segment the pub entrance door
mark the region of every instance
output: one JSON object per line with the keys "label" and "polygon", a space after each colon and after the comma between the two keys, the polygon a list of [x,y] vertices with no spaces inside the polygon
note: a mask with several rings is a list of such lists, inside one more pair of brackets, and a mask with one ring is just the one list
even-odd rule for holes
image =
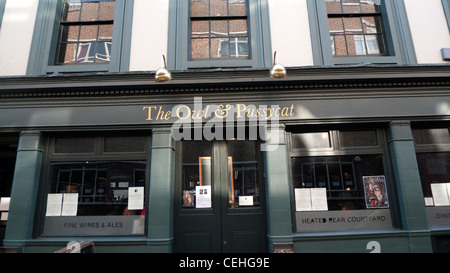
{"label": "pub entrance door", "polygon": [[246,140],[233,140],[231,141],[182,141],[177,143],[180,153],[177,157],[177,174],[175,190],[174,233],[174,252],[229,253],[255,253],[268,251],[266,213],[262,158],[259,142]]}

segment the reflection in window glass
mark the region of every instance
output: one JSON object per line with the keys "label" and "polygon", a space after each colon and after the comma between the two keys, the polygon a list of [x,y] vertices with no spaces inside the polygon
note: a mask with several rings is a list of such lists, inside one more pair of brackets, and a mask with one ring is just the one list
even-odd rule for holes
{"label": "reflection in window glass", "polygon": [[192,60],[209,59],[249,59],[247,11],[247,0],[190,0],[191,15],[190,18],[191,30],[190,55]]}
{"label": "reflection in window glass", "polygon": [[448,128],[436,128],[434,129],[414,129],[412,130],[414,139],[416,144],[420,145],[423,144],[443,144],[450,143],[450,136]]}
{"label": "reflection in window glass", "polygon": [[258,168],[256,142],[250,141],[229,141],[228,144],[228,178],[230,179],[229,188],[229,208],[246,207],[252,207],[259,206],[260,202],[260,188],[258,176]]}
{"label": "reflection in window glass", "polygon": [[313,133],[293,133],[292,136],[292,147],[295,151],[295,149],[316,148],[330,148],[331,146],[331,140],[329,132],[315,132]]}
{"label": "reflection in window glass", "polygon": [[325,0],[327,9],[332,54],[336,56],[365,55],[386,55],[384,36],[382,29],[380,6],[379,1],[373,0],[368,0],[364,1],[358,0]]}
{"label": "reflection in window glass", "polygon": [[64,0],[64,7],[60,24],[60,39],[58,45],[57,59],[57,64],[95,63],[110,63],[111,49],[115,8],[115,0]]}
{"label": "reflection in window glass", "polygon": [[371,131],[344,131],[340,130],[339,135],[340,143],[342,147],[349,147],[370,146],[377,146],[378,144],[377,139],[377,135],[375,130]]}

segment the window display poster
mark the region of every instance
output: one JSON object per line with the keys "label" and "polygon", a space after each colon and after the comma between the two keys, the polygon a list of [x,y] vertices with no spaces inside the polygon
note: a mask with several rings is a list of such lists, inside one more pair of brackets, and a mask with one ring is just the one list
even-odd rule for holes
{"label": "window display poster", "polygon": [[211,186],[196,186],[196,208],[211,208]]}
{"label": "window display poster", "polygon": [[385,176],[363,176],[364,191],[365,195],[366,207],[369,208],[389,208],[388,196],[386,186]]}
{"label": "window display poster", "polygon": [[62,211],[61,214],[63,216],[75,216],[77,215],[78,201],[78,193],[67,193],[63,195]]}
{"label": "window display poster", "polygon": [[48,194],[47,201],[46,217],[47,216],[61,216],[62,208],[63,194]]}
{"label": "window display poster", "polygon": [[448,185],[446,185],[450,183],[434,183],[430,184],[434,202],[435,207],[436,206],[450,206],[450,198],[448,192]]}
{"label": "window display poster", "polygon": [[183,193],[183,207],[195,207],[194,200],[194,191],[192,190],[184,190]]}
{"label": "window display poster", "polygon": [[128,210],[142,210],[144,205],[144,187],[129,187],[128,190]]}

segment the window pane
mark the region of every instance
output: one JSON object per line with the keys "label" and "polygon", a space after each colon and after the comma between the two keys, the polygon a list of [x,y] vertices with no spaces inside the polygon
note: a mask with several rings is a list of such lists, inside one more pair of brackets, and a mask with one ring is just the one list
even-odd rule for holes
{"label": "window pane", "polygon": [[374,130],[372,131],[339,131],[339,135],[340,143],[342,147],[351,147],[372,146],[377,146],[378,144],[376,131]]}
{"label": "window pane", "polygon": [[135,137],[107,137],[105,138],[104,147],[104,151],[107,152],[144,152],[145,150],[145,144],[146,138],[142,136],[137,136]]}
{"label": "window pane", "polygon": [[384,180],[384,172],[382,159],[382,155],[363,155],[361,156],[345,156],[292,158],[292,167],[294,188],[326,188],[327,207],[329,211],[344,210],[357,210],[377,207],[380,208],[385,208],[389,207],[389,203],[385,184],[381,186],[381,195],[373,200],[374,196],[368,193],[365,189],[371,177],[376,177],[379,181]]}
{"label": "window pane", "polygon": [[363,29],[364,29],[363,32],[365,33],[372,34],[381,33],[381,29],[380,28],[381,24],[379,21],[380,17],[376,16],[364,16],[366,17],[362,17]]}
{"label": "window pane", "polygon": [[385,54],[384,41],[383,43],[382,36],[380,35],[367,35],[365,36],[367,49],[369,54]]}
{"label": "window pane", "polygon": [[64,26],[62,29],[62,42],[78,42],[79,32],[80,27],[78,26]]}
{"label": "window pane", "polygon": [[[131,162],[112,161],[108,162],[95,162],[74,164],[70,163],[53,163],[51,169],[52,178],[47,201],[47,210],[45,219],[43,236],[61,236],[68,235],[72,236],[95,235],[127,235],[144,234],[145,220],[145,198],[142,198],[142,203],[134,207],[129,205],[128,199],[130,187],[133,187],[133,192],[137,191],[145,194],[145,183],[144,179],[146,166],[145,162]],[[60,203],[52,202],[52,197],[60,195]],[[65,208],[70,203],[70,214]]]}
{"label": "window pane", "polygon": [[247,21],[245,20],[230,20],[230,35],[247,35]]}
{"label": "window pane", "polygon": [[81,3],[78,1],[69,1],[65,3],[65,12],[63,15],[63,21],[78,21],[79,19],[81,7]]}
{"label": "window pane", "polygon": [[360,17],[356,17],[356,18],[351,17],[349,18],[344,18],[344,23],[346,34],[358,33],[362,33],[363,31],[361,23],[361,19]]}
{"label": "window pane", "polygon": [[211,39],[211,58],[228,58],[230,55],[229,43],[229,39],[227,38],[215,38]]}
{"label": "window pane", "polygon": [[335,55],[347,55],[347,47],[346,40],[344,35],[338,35],[334,36],[334,48],[333,53],[334,51]]}
{"label": "window pane", "polygon": [[450,183],[450,153],[418,153],[417,156],[418,165],[419,169],[424,197],[433,197],[431,188],[431,184],[436,183]]}
{"label": "window pane", "polygon": [[63,137],[59,138],[56,138],[55,145],[55,153],[94,153],[95,138],[84,138],[80,137],[78,138]]}
{"label": "window pane", "polygon": [[214,20],[212,21],[211,22],[211,37],[219,37],[228,36],[228,21],[226,20]]}
{"label": "window pane", "polygon": [[99,3],[97,2],[83,2],[82,5],[81,12],[81,16],[80,20],[83,21],[91,21],[96,20],[98,19],[99,7]]}
{"label": "window pane", "polygon": [[194,16],[208,16],[209,14],[209,0],[191,0],[191,15]]}
{"label": "window pane", "polygon": [[[246,18],[241,19],[231,16],[246,16],[248,11],[246,10],[247,0],[212,0],[208,1],[196,0],[190,0],[191,16],[191,31],[190,35],[191,41],[190,46],[190,52],[191,60],[210,59],[214,59],[221,58],[225,59],[240,58],[248,58],[248,27]],[[241,36],[246,38],[244,42],[237,43],[233,41],[233,36]],[[201,16],[206,18],[194,18]],[[206,38],[204,39],[196,39],[198,38]]]}
{"label": "window pane", "polygon": [[209,54],[209,39],[207,38],[203,38],[199,39],[192,39],[191,42],[191,58],[194,59],[208,59],[210,55]]}
{"label": "window pane", "polygon": [[246,15],[246,0],[229,0],[229,11],[228,9],[229,15],[235,16]]}
{"label": "window pane", "polygon": [[375,4],[376,0],[366,0],[361,2],[361,8],[363,13],[370,13],[379,12],[379,5]]}
{"label": "window pane", "polygon": [[317,132],[315,133],[298,133],[292,134],[292,145],[293,149],[316,148],[330,148],[331,144],[329,132]]}
{"label": "window pane", "polygon": [[[62,17],[60,38],[56,61],[57,64],[90,63],[98,62],[105,63],[110,62],[111,44],[107,44],[101,43],[97,44],[96,41],[112,41],[113,27],[113,23],[106,24],[97,20],[114,20],[115,1],[111,0],[89,1],[84,1],[66,0]],[[74,44],[65,44],[68,42],[74,42]]]}
{"label": "window pane", "polygon": [[434,129],[414,129],[412,130],[414,139],[416,144],[420,145],[421,144],[445,144],[450,143],[450,137],[449,130],[446,128],[438,128]]}
{"label": "window pane", "polygon": [[209,31],[210,33],[209,26],[210,25],[209,21],[192,21],[192,37],[196,37],[194,38],[201,37],[209,37]]}
{"label": "window pane", "polygon": [[362,35],[346,35],[346,39],[348,50],[348,55],[362,55],[366,54],[366,51],[364,41],[364,36]]}
{"label": "window pane", "polygon": [[341,1],[339,0],[326,0],[326,5],[328,14],[329,13],[342,13]]}
{"label": "window pane", "polygon": [[344,30],[342,18],[330,18],[328,19],[330,31],[333,34],[343,34],[344,32]]}
{"label": "window pane", "polygon": [[210,0],[210,15],[213,16],[224,16],[228,15],[227,4],[227,0]]}
{"label": "window pane", "polygon": [[113,30],[113,25],[109,24],[107,25],[100,25],[99,28],[98,39],[99,41],[106,40],[112,40]]}
{"label": "window pane", "polygon": [[102,43],[97,43],[96,45],[95,62],[98,63],[106,63],[110,61],[111,53],[111,43],[109,42],[106,42]]}
{"label": "window pane", "polygon": [[76,61],[79,63],[94,62],[95,48],[95,43],[81,43],[78,45],[78,49]]}
{"label": "window pane", "polygon": [[212,144],[208,141],[183,141],[182,144],[183,145],[182,150],[183,154],[182,157],[183,162],[182,179],[183,183],[181,200],[183,208],[197,208],[196,197],[201,192],[197,192],[197,187],[204,186],[212,186],[212,163],[211,159],[212,153]]}
{"label": "window pane", "polygon": [[246,207],[255,207],[260,205],[260,188],[258,176],[257,154],[257,150],[255,142],[249,141],[228,141],[228,178],[230,182],[228,184],[229,208]]}
{"label": "window pane", "polygon": [[112,20],[114,19],[115,5],[115,1],[103,1],[99,3],[101,4],[100,5],[99,20]]}
{"label": "window pane", "polygon": [[[235,38],[235,42],[236,41],[238,46],[237,47],[236,57],[247,57],[249,56],[248,39],[249,38]],[[234,54],[236,53],[233,51],[231,51],[232,56]]]}
{"label": "window pane", "polygon": [[[381,17],[379,13],[378,5],[375,5],[375,0],[365,1],[362,4],[360,0],[345,0],[339,1],[327,0],[328,24],[329,25],[332,54],[336,56],[353,55],[384,55],[387,53],[385,45],[385,41],[383,35]],[[374,13],[373,16],[362,15],[362,13]],[[339,8],[342,3],[343,12],[341,15]],[[339,33],[346,36],[337,36]],[[369,36],[364,34],[374,34]],[[364,9],[361,8],[363,4]]]}
{"label": "window pane", "polygon": [[359,0],[342,0],[343,12],[346,13],[360,13],[361,11]]}
{"label": "window pane", "polygon": [[80,41],[94,41],[97,39],[98,31],[98,26],[96,25],[83,25],[85,26],[81,26],[80,35]]}

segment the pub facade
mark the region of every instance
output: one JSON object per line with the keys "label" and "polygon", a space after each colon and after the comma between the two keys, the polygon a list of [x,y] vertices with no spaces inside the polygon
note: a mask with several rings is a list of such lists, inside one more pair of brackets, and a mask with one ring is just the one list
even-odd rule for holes
{"label": "pub facade", "polygon": [[[17,56],[0,56],[0,169],[2,248],[4,252],[55,252],[76,242],[93,241],[96,252],[218,253],[327,252],[448,252],[450,241],[450,183],[448,167],[450,147],[450,67],[445,60],[450,41],[447,17],[448,1],[433,0],[423,12],[436,19],[429,25],[444,24],[446,37],[440,34],[435,55],[422,51],[428,41],[413,20],[424,4],[412,1],[258,1],[254,0],[130,1],[24,1],[20,3],[0,0],[0,45],[8,49],[7,36],[21,24],[12,24],[12,13],[20,6],[34,23],[28,34],[29,48],[17,47],[29,56],[21,67]],[[287,27],[281,29],[283,16],[289,17]],[[142,26],[150,21],[158,25]]]}

